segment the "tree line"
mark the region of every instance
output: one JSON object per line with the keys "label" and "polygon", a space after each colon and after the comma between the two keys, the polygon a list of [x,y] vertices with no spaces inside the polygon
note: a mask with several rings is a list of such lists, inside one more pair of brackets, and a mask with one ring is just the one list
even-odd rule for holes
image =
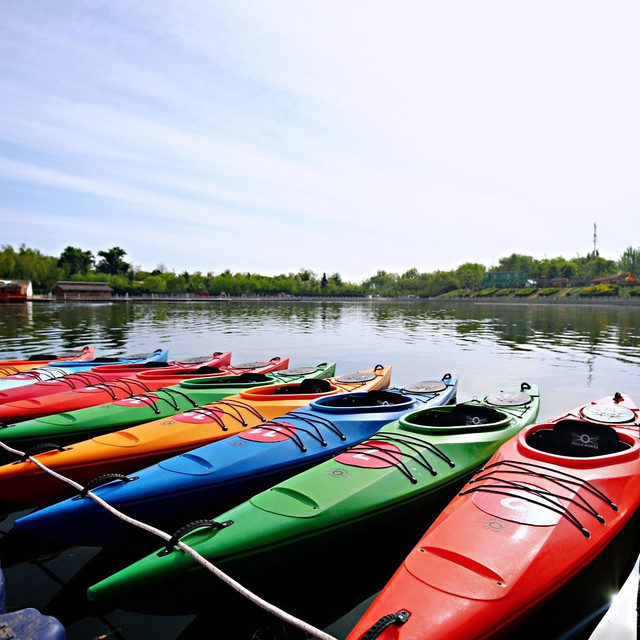
{"label": "tree line", "polygon": [[531,280],[562,278],[589,280],[618,273],[640,273],[640,248],[627,247],[618,260],[606,260],[595,251],[584,256],[567,259],[560,257],[538,260],[530,256],[514,253],[499,260],[498,264],[488,269],[483,264],[467,262],[452,270],[423,273],[414,268],[400,274],[380,270],[373,276],[357,284],[344,281],[339,273],[319,275],[304,267],[296,273],[267,276],[245,272],[232,273],[229,268],[219,273],[186,272],[176,273],[161,265],[152,271],[145,271],[124,260],[127,252],[119,247],[98,251],[96,255],[80,248],[69,246],[58,257],[46,255],[23,244],[16,251],[11,245],[3,245],[0,251],[0,279],[31,281],[35,294],[46,294],[52,290],[56,282],[63,280],[96,281],[107,282],[117,295],[157,295],[187,294],[219,296],[224,294],[232,296],[251,295],[276,296],[363,296],[367,295],[433,297],[458,289],[479,290],[487,273],[499,271],[527,271]]}

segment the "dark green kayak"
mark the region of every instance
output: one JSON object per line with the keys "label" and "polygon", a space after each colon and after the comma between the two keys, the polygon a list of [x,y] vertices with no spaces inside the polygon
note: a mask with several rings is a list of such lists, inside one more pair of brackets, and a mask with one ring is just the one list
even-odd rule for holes
{"label": "dark green kayak", "polygon": [[[335,375],[336,363],[322,363],[317,365],[293,368],[264,374],[248,372],[236,375],[206,377],[184,380],[180,383],[106,404],[55,414],[10,425],[0,429],[0,440],[15,449],[23,449],[44,443],[54,443],[58,445],[65,445],[188,411],[256,387],[266,387],[276,384],[299,382],[305,378],[324,379]],[[11,454],[0,452],[5,457]]]}
{"label": "dark green kayak", "polygon": [[[298,547],[313,549],[315,544],[339,539],[344,534],[358,532],[369,535],[381,521],[435,502],[441,492],[463,481],[491,456],[501,444],[535,421],[539,410],[538,386],[524,383],[515,389],[508,389],[452,406],[423,409],[411,412],[386,426],[369,439],[324,462],[278,484],[210,521],[199,522],[198,527],[181,537],[180,541],[191,547],[210,562],[225,569],[258,570],[263,562],[276,563]],[[92,586],[87,593],[92,600],[112,596],[199,569],[200,565],[187,553],[173,543]]]}

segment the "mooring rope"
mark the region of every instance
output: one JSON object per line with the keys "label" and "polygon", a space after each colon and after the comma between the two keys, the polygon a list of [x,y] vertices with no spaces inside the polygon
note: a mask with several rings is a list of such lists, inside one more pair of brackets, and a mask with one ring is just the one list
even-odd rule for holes
{"label": "mooring rope", "polygon": [[[336,638],[275,606],[252,592],[210,562],[191,547],[178,539],[175,544],[202,566],[239,593],[258,606],[284,621],[321,640],[337,640]],[[160,538],[167,542],[172,541],[173,536],[158,528],[130,517],[115,508],[89,489],[85,494],[113,515],[134,526]],[[81,484],[49,468],[37,459],[30,456],[25,457],[45,472],[80,491],[86,489]],[[0,447],[11,453],[20,456],[25,456],[25,453],[11,447],[0,441]]]}

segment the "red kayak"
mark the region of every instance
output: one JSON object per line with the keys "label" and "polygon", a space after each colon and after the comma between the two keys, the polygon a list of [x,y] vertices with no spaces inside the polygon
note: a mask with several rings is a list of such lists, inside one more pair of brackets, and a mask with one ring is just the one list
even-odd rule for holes
{"label": "red kayak", "polygon": [[91,360],[94,358],[95,346],[86,346],[81,349],[73,350],[66,352],[62,352],[55,354],[35,354],[27,358],[17,359],[10,359],[0,360],[0,378],[11,375],[59,361]]}
{"label": "red kayak", "polygon": [[581,573],[622,531],[640,505],[640,470],[639,411],[632,401],[622,393],[576,409],[550,421],[530,426],[507,442],[463,488],[430,527],[349,634],[347,640],[425,640],[473,640],[500,637],[515,628],[568,582]]}
{"label": "red kayak", "polygon": [[287,369],[290,358],[275,358],[244,363],[236,365],[229,364],[230,352],[219,354],[220,365],[210,364],[206,366],[194,365],[190,367],[171,367],[164,369],[149,369],[132,376],[128,376],[82,388],[13,402],[0,403],[0,422],[7,424],[35,419],[56,413],[68,412],[126,399],[177,384],[181,381],[196,378],[235,375],[249,372],[262,374]]}
{"label": "red kayak", "polygon": [[174,371],[196,370],[200,367],[218,367],[229,364],[231,359],[231,352],[216,352],[209,355],[172,362],[152,361],[129,362],[123,363],[98,365],[88,370],[80,371],[58,378],[40,380],[32,384],[0,390],[0,404],[8,403],[60,393],[82,389],[91,386],[95,386],[130,376],[138,377],[146,373],[152,373],[160,372],[164,375],[169,375]]}

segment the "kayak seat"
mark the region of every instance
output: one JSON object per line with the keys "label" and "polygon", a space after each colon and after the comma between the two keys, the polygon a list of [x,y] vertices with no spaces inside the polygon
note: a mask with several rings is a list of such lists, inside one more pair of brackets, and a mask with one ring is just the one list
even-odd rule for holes
{"label": "kayak seat", "polygon": [[169,362],[161,361],[147,361],[141,365],[145,368],[158,368],[167,367],[171,366]]}
{"label": "kayak seat", "polygon": [[[237,378],[238,381],[242,383],[263,382],[270,380],[270,379],[267,375],[260,373],[245,372],[240,374]],[[212,369],[217,367],[201,367],[197,370],[199,371],[202,369]]]}
{"label": "kayak seat", "polygon": [[554,425],[553,432],[553,444],[555,452],[561,455],[576,457],[590,457],[610,454],[621,450],[617,432],[610,426],[597,424],[576,420],[561,420]]}
{"label": "kayak seat", "polygon": [[535,430],[527,439],[527,443],[535,449],[548,453],[571,457],[591,457],[611,454],[623,450],[628,447],[619,440],[617,432],[611,426],[577,420],[565,419],[554,424],[553,428]]}
{"label": "kayak seat", "polygon": [[35,354],[28,357],[27,360],[30,361],[53,360],[55,360],[59,359],[59,356],[52,354]]}
{"label": "kayak seat", "polygon": [[494,409],[488,407],[462,404],[458,404],[449,411],[434,410],[432,411],[425,411],[412,416],[411,421],[417,425],[442,427],[451,426],[475,425],[496,423],[504,419],[504,415]]}
{"label": "kayak seat", "polygon": [[[220,373],[221,371],[218,367],[212,366],[202,366],[197,368],[196,373],[199,374],[201,373],[206,374],[211,374]],[[181,374],[181,371],[177,373]]]}
{"label": "kayak seat", "polygon": [[325,393],[331,390],[331,385],[326,379],[316,379],[308,378],[303,380],[299,384],[287,385],[277,388],[274,392],[274,394],[283,394],[287,395],[296,394],[316,394]]}
{"label": "kayak seat", "polygon": [[406,404],[407,398],[401,394],[383,390],[373,390],[363,394],[355,393],[347,393],[328,398],[322,401],[322,406],[326,406],[342,408],[355,407],[365,407]]}

